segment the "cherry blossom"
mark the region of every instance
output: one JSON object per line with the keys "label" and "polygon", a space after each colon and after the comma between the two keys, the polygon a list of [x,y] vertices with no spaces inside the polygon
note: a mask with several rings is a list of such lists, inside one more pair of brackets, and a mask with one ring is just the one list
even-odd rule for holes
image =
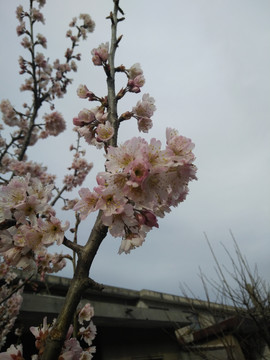
{"label": "cherry blossom", "polygon": [[148,94],[144,94],[141,101],[138,101],[135,107],[133,107],[132,111],[139,117],[145,117],[150,118],[153,116],[155,109],[156,111],[156,106],[154,105],[155,101],[153,97],[149,97],[151,96]]}
{"label": "cherry blossom", "polygon": [[81,196],[81,200],[79,200],[76,204],[73,209],[80,212],[81,219],[85,219],[88,215],[91,212],[96,211],[96,205],[98,200],[98,196],[99,195],[94,192],[90,192],[90,190],[86,188],[82,188],[81,190],[80,188],[79,195]]}
{"label": "cherry blossom", "polygon": [[[85,323],[88,325],[85,327],[80,327],[78,334],[78,336],[86,342],[89,347],[87,349],[83,349],[77,339],[73,337],[71,337],[73,333],[73,326],[71,325],[67,334],[65,342],[58,360],[72,359],[77,360],[92,359],[92,355],[95,351],[95,347],[91,346],[94,339],[96,335],[96,327],[93,323],[91,319],[93,317],[94,313],[93,309],[88,302],[81,310],[78,315],[78,320],[80,324]],[[47,316],[43,320],[43,324],[39,327],[31,327],[30,330],[35,338],[35,345],[39,355],[43,354],[47,336],[48,336],[53,327],[53,323],[48,326],[47,320]],[[1,360],[1,353],[0,358]]]}
{"label": "cherry blossom", "polygon": [[7,349],[7,351],[3,353],[0,353],[0,359],[3,360],[24,360],[22,352],[22,345],[16,345],[18,346],[12,345]]}
{"label": "cherry blossom", "polygon": [[133,65],[127,70],[129,79],[134,79],[138,76],[143,74],[143,72],[139,63],[136,63]]}
{"label": "cherry blossom", "polygon": [[63,241],[64,237],[64,233],[69,227],[69,223],[67,220],[63,226],[61,223],[61,221],[53,216],[51,216],[48,221],[40,223],[40,226],[43,231],[43,238],[42,240],[43,244],[48,245],[53,243],[56,241],[59,246]]}
{"label": "cherry blossom", "polygon": [[85,219],[88,214],[99,209],[103,210],[102,220],[109,228],[110,233],[114,236],[122,236],[123,239],[118,253],[127,252],[143,244],[147,232],[153,227],[158,227],[157,216],[164,216],[164,212],[170,211],[170,206],[176,206],[185,199],[188,189],[187,185],[191,180],[196,179],[196,169],[192,162],[195,158],[192,150],[194,146],[191,140],[179,135],[177,131],[167,128],[167,148],[162,151],[160,141],[153,139],[148,143],[143,138],[133,138],[118,147],[109,146],[106,156],[106,172],[99,173],[97,178],[99,186],[94,189],[94,194],[87,189],[80,193],[81,199],[73,209],[81,212],[81,218]]}
{"label": "cherry blossom", "polygon": [[88,345],[88,346],[92,345],[92,342],[96,336],[97,331],[96,327],[91,320],[89,324],[85,329],[85,327],[81,327],[79,330],[79,335]]}
{"label": "cherry blossom", "polygon": [[95,22],[94,22],[89,14],[81,14],[80,13],[79,18],[83,20],[83,23],[82,28],[86,29],[88,33],[89,32],[93,32],[95,28]]}
{"label": "cherry blossom", "polygon": [[56,136],[58,135],[66,129],[66,125],[64,120],[62,116],[59,112],[54,112],[50,114],[46,114],[44,117],[45,121],[45,128],[47,132],[51,135]]}
{"label": "cherry blossom", "polygon": [[91,319],[94,315],[94,308],[89,304],[91,303],[86,303],[85,305],[80,311],[78,316],[78,320],[80,324],[83,324],[84,321],[90,321]]}
{"label": "cherry blossom", "polygon": [[109,42],[100,44],[98,48],[94,48],[91,52],[92,56],[93,54],[92,60],[94,64],[95,65],[99,66],[104,64],[108,59],[109,51]]}
{"label": "cherry blossom", "polygon": [[105,121],[107,122],[104,124],[100,124],[97,126],[96,133],[97,137],[97,141],[106,142],[112,138],[114,134],[114,130],[109,121]]}
{"label": "cherry blossom", "polygon": [[77,88],[77,93],[78,97],[84,99],[88,98],[90,101],[94,99],[95,97],[95,95],[90,91],[89,90],[86,85],[81,85],[83,84],[79,85],[78,90]]}
{"label": "cherry blossom", "polygon": [[35,345],[40,354],[42,354],[44,352],[45,342],[49,332],[51,331],[52,326],[47,324],[47,317],[44,317],[42,327],[30,327],[30,330],[31,332],[34,336],[36,340],[35,343]]}
{"label": "cherry blossom", "polygon": [[145,84],[145,79],[143,75],[141,74],[139,75],[138,75],[133,79],[129,79],[128,82],[127,87],[128,85],[128,90],[131,92],[138,93],[142,90],[139,89]]}

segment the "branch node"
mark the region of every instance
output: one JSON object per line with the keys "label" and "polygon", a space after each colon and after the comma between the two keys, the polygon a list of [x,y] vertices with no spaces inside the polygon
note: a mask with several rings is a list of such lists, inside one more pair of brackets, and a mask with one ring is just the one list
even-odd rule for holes
{"label": "branch node", "polygon": [[88,288],[95,290],[102,291],[104,289],[104,285],[102,284],[100,284],[94,281],[93,279],[89,278],[88,279]]}

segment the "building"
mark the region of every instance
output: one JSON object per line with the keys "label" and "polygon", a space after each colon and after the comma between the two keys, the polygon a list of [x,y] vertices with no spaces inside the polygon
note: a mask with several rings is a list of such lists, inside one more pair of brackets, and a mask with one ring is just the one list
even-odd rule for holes
{"label": "building", "polygon": [[[251,352],[243,351],[241,342],[244,327],[248,331],[253,338],[252,327],[244,326],[242,319],[236,319],[232,308],[213,303],[209,312],[209,303],[197,300],[188,299],[184,297],[146,290],[137,291],[109,286],[105,286],[102,292],[91,290],[86,291],[80,305],[90,302],[95,310],[94,322],[97,327],[98,334],[94,344],[97,350],[94,359],[99,360],[194,360],[200,359],[235,360],[258,360],[260,357],[247,357]],[[60,310],[70,283],[70,279],[49,275],[44,282],[36,280],[27,285],[23,295],[24,299],[18,321],[23,327],[24,357],[30,359],[30,355],[35,352],[33,336],[28,329],[32,326],[39,326],[46,315],[50,323],[56,317]],[[232,357],[227,357],[230,351]]]}

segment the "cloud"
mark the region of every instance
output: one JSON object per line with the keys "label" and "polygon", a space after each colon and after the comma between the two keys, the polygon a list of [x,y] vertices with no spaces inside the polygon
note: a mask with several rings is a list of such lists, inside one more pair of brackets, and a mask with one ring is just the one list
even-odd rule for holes
{"label": "cloud", "polygon": [[[156,100],[157,110],[154,117],[154,128],[145,138],[161,138],[164,147],[166,126],[175,127],[185,136],[190,137],[195,143],[196,164],[198,168],[198,181],[192,184],[186,201],[160,221],[160,229],[150,232],[144,245],[129,255],[117,255],[120,239],[109,238],[104,241],[93,265],[92,276],[102,283],[134,289],[145,288],[179,294],[179,282],[183,281],[196,291],[199,283],[197,275],[199,264],[213,275],[213,261],[203,235],[205,230],[223,262],[224,254],[218,245],[221,241],[233,252],[233,245],[228,231],[231,227],[238,242],[252,264],[261,263],[262,276],[269,280],[267,261],[270,231],[269,219],[270,131],[269,113],[270,79],[270,28],[269,19],[270,3],[266,1],[254,2],[250,0],[229,1],[171,0],[166,4],[152,0],[121,3],[127,20],[119,24],[119,34],[124,34],[117,53],[117,63],[128,66],[140,61],[147,81],[142,93],[150,93]],[[60,57],[65,50],[66,43],[62,43],[66,27],[72,17],[82,12],[89,12],[96,22],[96,31],[80,49],[83,59],[66,99],[57,101],[57,109],[63,113],[68,123],[68,132],[59,137],[54,148],[52,142],[40,142],[39,151],[30,153],[38,161],[50,164],[49,170],[63,172],[70,162],[70,155],[65,151],[74,140],[72,133],[72,119],[82,108],[92,106],[87,102],[77,98],[75,94],[78,84],[84,83],[99,96],[104,96],[106,92],[105,76],[101,69],[94,68],[91,63],[90,50],[110,38],[109,21],[105,19],[111,9],[112,1],[78,0],[75,7],[73,0],[65,0],[65,7],[62,1],[56,0],[45,5],[46,28],[42,29],[48,36],[49,58]],[[21,79],[17,74],[16,62],[21,50],[15,32],[14,8],[21,2],[13,0],[12,5],[1,4],[1,41],[6,50],[1,53],[1,98],[8,98],[18,107],[23,101],[24,95],[16,89]],[[89,160],[98,160],[85,184],[91,188],[95,185],[95,172],[103,169],[103,155],[94,149],[87,148]],[[119,141],[123,142],[131,136],[139,136],[135,124],[125,123],[119,133]],[[119,113],[129,110],[142,97],[131,94],[119,102]],[[86,219],[81,239],[87,238],[90,223]],[[120,76],[116,86],[121,86],[123,80]]]}

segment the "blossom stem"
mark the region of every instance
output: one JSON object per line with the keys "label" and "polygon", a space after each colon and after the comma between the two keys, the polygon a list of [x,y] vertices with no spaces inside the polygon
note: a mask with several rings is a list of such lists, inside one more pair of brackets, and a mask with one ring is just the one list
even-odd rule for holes
{"label": "blossom stem", "polygon": [[59,191],[58,192],[57,196],[54,198],[50,205],[53,207],[57,201],[58,201],[62,194],[67,188],[66,184],[64,187],[63,185],[63,188]]}

